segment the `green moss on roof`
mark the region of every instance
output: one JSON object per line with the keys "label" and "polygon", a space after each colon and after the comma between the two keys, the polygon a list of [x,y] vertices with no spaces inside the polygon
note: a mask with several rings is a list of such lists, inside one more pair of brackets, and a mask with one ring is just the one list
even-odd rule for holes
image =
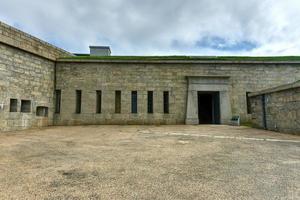
{"label": "green moss on roof", "polygon": [[167,60],[171,61],[173,60],[175,61],[180,60],[185,61],[183,60],[200,61],[300,61],[300,56],[288,56],[266,57],[256,57],[234,56],[71,56],[69,57],[63,57],[59,59],[62,60],[66,60],[70,59],[75,60],[137,60],[154,61]]}

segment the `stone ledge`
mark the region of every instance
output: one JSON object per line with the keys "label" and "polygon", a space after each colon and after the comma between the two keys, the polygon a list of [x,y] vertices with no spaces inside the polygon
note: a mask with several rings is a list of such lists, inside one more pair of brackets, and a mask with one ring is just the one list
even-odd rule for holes
{"label": "stone ledge", "polygon": [[300,87],[300,80],[298,81],[297,81],[293,83],[280,86],[268,89],[253,93],[249,94],[250,97],[259,96],[259,95],[273,93],[282,91],[291,89],[298,88]]}

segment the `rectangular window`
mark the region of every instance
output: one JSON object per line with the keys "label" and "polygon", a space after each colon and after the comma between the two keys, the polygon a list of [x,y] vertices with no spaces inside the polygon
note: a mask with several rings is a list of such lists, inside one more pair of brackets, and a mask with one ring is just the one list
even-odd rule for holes
{"label": "rectangular window", "polygon": [[163,107],[164,113],[168,114],[169,112],[169,91],[164,91],[163,94]]}
{"label": "rectangular window", "polygon": [[39,105],[36,109],[36,115],[39,116],[44,117],[48,117],[48,107],[40,106]]}
{"label": "rectangular window", "polygon": [[56,90],[55,93],[55,113],[60,113],[61,105],[61,90]]}
{"label": "rectangular window", "polygon": [[16,99],[10,99],[10,112],[17,112],[17,108],[18,100]]}
{"label": "rectangular window", "polygon": [[82,96],[82,91],[80,90],[76,90],[76,108],[75,112],[78,114],[82,113],[81,112],[81,102],[82,104],[81,100]]}
{"label": "rectangular window", "polygon": [[121,113],[121,91],[115,91],[115,113]]}
{"label": "rectangular window", "polygon": [[101,111],[102,105],[102,91],[98,90],[97,92],[96,90],[96,113],[101,113],[102,109]]}
{"label": "rectangular window", "polygon": [[148,113],[153,113],[153,91],[148,91],[147,96],[147,109]]}
{"label": "rectangular window", "polygon": [[131,94],[131,112],[133,113],[137,113],[137,91],[132,91]]}
{"label": "rectangular window", "polygon": [[28,113],[32,112],[31,111],[31,101],[29,100],[21,100],[21,112]]}
{"label": "rectangular window", "polygon": [[247,109],[247,113],[250,114],[252,113],[251,109],[251,105],[250,98],[249,96],[250,92],[246,92],[246,97]]}

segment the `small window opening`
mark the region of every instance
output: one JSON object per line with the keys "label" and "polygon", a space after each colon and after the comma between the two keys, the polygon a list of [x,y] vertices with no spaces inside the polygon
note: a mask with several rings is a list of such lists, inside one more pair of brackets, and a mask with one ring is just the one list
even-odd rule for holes
{"label": "small window opening", "polygon": [[137,113],[137,91],[132,91],[131,96],[131,112],[133,113]]}
{"label": "small window opening", "polygon": [[101,113],[102,109],[101,111],[102,103],[102,91],[98,90],[97,92],[96,90],[96,113]]}
{"label": "small window opening", "polygon": [[115,113],[121,113],[121,91],[115,91]]}
{"label": "small window opening", "polygon": [[10,112],[17,112],[18,100],[16,99],[10,99]]}
{"label": "small window opening", "polygon": [[29,100],[21,100],[21,112],[26,113],[30,113],[31,111],[31,101]]}
{"label": "small window opening", "polygon": [[76,108],[75,112],[78,114],[82,113],[81,112],[81,105],[82,101],[81,103],[82,91],[80,90],[76,90]]}
{"label": "small window opening", "polygon": [[168,114],[169,112],[169,91],[164,91],[163,94],[163,109],[165,114]]}
{"label": "small window opening", "polygon": [[153,113],[153,91],[148,91],[147,98],[147,109],[148,113]]}
{"label": "small window opening", "polygon": [[39,105],[36,109],[36,115],[39,116],[44,117],[48,117],[48,107],[40,106]]}

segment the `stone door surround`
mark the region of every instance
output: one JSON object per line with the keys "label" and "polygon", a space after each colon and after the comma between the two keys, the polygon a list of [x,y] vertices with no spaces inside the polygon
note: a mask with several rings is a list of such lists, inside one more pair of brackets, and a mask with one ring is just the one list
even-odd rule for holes
{"label": "stone door surround", "polygon": [[220,94],[220,120],[221,124],[229,124],[232,115],[230,99],[230,77],[228,76],[187,76],[188,84],[187,105],[186,120],[186,124],[190,125],[194,125],[199,124],[198,113],[198,91],[209,92],[214,91],[218,91]]}

